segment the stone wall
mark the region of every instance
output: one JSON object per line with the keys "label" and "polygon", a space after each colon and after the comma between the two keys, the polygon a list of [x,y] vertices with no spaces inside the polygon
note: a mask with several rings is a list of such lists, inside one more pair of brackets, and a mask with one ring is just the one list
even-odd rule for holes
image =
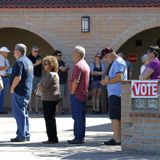
{"label": "stone wall", "polygon": [[[137,153],[137,152],[141,153],[156,154],[160,154],[159,150],[160,146],[160,98],[157,99],[158,105],[151,109],[147,109],[146,106],[141,105],[143,106],[141,107],[143,108],[135,109],[132,104],[133,99],[131,97],[131,82],[129,81],[125,81],[122,85],[122,103],[121,101],[122,107],[122,150],[126,152],[133,152]],[[159,84],[159,88],[160,90],[160,86]]]}

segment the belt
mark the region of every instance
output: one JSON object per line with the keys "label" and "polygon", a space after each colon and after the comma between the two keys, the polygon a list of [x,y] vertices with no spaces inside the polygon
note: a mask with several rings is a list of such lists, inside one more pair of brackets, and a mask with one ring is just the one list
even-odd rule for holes
{"label": "belt", "polygon": [[10,76],[5,75],[7,76],[0,75],[2,78],[8,78]]}

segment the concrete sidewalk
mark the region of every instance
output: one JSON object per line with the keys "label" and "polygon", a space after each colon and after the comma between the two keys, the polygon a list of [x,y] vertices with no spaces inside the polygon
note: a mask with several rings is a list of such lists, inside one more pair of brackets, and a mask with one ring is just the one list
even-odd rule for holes
{"label": "concrete sidewalk", "polygon": [[14,143],[9,141],[10,139],[15,137],[16,127],[14,118],[10,115],[4,115],[0,117],[0,160],[56,160],[60,159],[77,160],[97,160],[101,159],[108,160],[106,159],[113,160],[132,160],[136,159],[141,160],[155,160],[155,159],[159,160],[160,158],[159,156],[149,155],[145,155],[131,154],[123,153],[120,146],[107,146],[103,145],[103,141],[111,138],[113,133],[112,132],[110,120],[107,117],[107,115],[87,115],[87,126],[86,139],[86,143],[81,145],[70,145],[65,141],[73,138],[72,128],[73,126],[73,122],[70,115],[57,116],[58,135],[60,143],[58,144],[42,144],[41,142],[48,139],[45,132],[45,127],[44,120],[42,115],[30,115],[31,137],[31,141],[29,142]]}

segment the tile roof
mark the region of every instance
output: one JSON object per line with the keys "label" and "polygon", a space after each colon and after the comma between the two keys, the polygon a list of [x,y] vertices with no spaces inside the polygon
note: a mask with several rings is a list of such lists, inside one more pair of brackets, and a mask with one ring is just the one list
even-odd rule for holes
{"label": "tile roof", "polygon": [[96,8],[106,7],[104,8],[111,7],[160,7],[160,0],[0,0],[0,8],[93,8],[98,7]]}

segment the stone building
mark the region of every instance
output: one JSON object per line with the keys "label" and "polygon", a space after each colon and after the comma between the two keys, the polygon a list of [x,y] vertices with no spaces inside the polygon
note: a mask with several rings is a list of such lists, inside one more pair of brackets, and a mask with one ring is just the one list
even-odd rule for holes
{"label": "stone building", "polygon": [[[140,57],[146,50],[149,45],[156,44],[160,37],[160,0],[0,0],[0,46],[6,45],[12,52],[17,42],[24,42],[28,47],[28,53],[29,53],[32,45],[36,45],[40,47],[41,55],[44,56],[48,54],[52,54],[55,49],[63,50],[65,61],[72,66],[71,55],[74,45],[81,45],[85,47],[87,52],[86,58],[89,63],[92,61],[93,56],[96,52],[100,52],[102,48],[109,46],[113,47],[116,51],[120,51],[124,53],[125,57],[133,60],[133,68],[134,66],[133,78],[137,78],[139,74],[139,69],[141,65]],[[14,60],[13,55],[11,53],[9,59],[13,65]]]}

